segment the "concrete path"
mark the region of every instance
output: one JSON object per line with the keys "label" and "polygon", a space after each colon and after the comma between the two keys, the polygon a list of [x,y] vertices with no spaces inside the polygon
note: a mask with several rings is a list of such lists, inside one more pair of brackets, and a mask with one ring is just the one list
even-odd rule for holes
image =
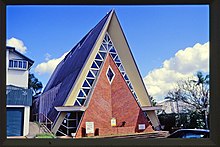
{"label": "concrete path", "polygon": [[43,133],[43,130],[40,128],[39,128],[38,124],[34,123],[36,122],[29,122],[29,134],[25,137],[29,138],[33,138],[37,135],[35,134]]}

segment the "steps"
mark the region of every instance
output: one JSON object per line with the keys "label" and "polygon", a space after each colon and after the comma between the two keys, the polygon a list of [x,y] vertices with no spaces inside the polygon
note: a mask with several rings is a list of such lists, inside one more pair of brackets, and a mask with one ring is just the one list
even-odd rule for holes
{"label": "steps", "polygon": [[52,133],[43,123],[29,122],[29,134],[25,137],[30,138],[34,138],[37,134],[46,133]]}
{"label": "steps", "polygon": [[155,131],[153,132],[142,133],[128,134],[122,134],[107,136],[99,136],[89,137],[92,138],[131,138],[135,139],[144,138],[166,138],[169,134],[169,132],[167,131]]}

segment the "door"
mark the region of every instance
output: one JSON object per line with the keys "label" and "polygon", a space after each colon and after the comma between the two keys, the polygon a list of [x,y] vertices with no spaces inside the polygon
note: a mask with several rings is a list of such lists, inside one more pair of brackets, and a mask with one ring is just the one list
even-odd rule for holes
{"label": "door", "polygon": [[21,136],[23,135],[23,131],[24,117],[24,108],[9,107],[8,109],[7,107],[7,136]]}

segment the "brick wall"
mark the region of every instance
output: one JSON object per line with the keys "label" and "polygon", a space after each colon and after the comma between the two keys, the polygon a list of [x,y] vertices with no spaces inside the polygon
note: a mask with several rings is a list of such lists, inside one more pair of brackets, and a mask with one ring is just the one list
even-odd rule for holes
{"label": "brick wall", "polygon": [[[129,134],[137,132],[149,132],[153,131],[153,130],[140,108],[129,89],[127,85],[111,57],[108,55],[97,81],[88,107],[84,113],[78,130],[76,133],[76,138],[80,137],[97,135],[102,136],[102,135],[123,134]],[[94,122],[94,126],[95,134],[85,134],[85,122]],[[110,65],[116,75],[115,75],[114,79],[111,84],[109,82],[106,76],[106,72],[109,66]],[[112,128],[111,124],[111,118],[116,118],[117,126]],[[145,124],[146,128],[145,130],[138,130],[138,124]],[[125,122],[123,126],[121,125]]]}

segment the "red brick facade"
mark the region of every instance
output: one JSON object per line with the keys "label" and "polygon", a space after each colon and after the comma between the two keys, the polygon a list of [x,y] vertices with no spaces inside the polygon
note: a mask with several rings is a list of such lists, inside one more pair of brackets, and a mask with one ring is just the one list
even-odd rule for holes
{"label": "red brick facade", "polygon": [[[97,135],[101,136],[105,135],[118,134],[131,134],[137,132],[153,132],[152,126],[148,122],[141,109],[139,106],[121,74],[111,57],[108,55],[97,81],[93,91],[89,105],[85,112],[79,125],[79,127],[76,133],[76,138],[80,137]],[[85,123],[88,122],[94,122],[94,126],[95,134],[86,134],[85,131],[86,126]],[[114,72],[115,76],[111,84],[109,82],[106,75],[106,71],[108,70],[109,64]],[[117,126],[112,128],[111,124],[111,119],[116,117]],[[138,124],[145,124],[146,128],[145,130],[138,130]],[[122,125],[124,121],[124,126]]]}

